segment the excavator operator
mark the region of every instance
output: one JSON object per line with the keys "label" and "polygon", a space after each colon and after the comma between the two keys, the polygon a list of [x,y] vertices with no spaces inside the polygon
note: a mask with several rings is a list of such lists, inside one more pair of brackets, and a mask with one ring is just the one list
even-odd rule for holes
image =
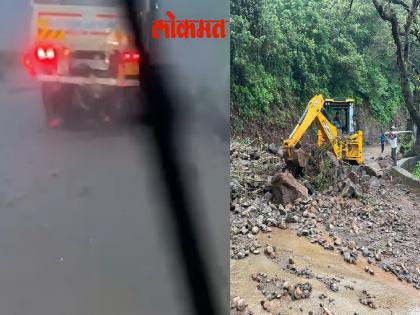
{"label": "excavator operator", "polygon": [[343,132],[343,127],[341,123],[341,121],[339,117],[339,113],[337,110],[335,117],[333,121],[335,126],[336,126],[337,130],[338,132],[339,130],[339,136],[341,136]]}

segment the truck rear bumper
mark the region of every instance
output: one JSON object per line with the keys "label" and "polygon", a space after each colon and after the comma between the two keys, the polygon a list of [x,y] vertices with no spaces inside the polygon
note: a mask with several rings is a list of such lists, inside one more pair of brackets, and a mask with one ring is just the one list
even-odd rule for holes
{"label": "truck rear bumper", "polygon": [[64,76],[52,75],[36,74],[36,79],[42,82],[54,82],[71,84],[80,85],[97,85],[118,86],[122,87],[133,86],[139,86],[139,80],[126,80],[110,78],[86,77]]}

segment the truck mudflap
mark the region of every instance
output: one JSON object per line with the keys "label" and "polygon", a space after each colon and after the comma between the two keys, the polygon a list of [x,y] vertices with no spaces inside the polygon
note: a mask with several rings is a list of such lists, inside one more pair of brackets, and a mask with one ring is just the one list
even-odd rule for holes
{"label": "truck mudflap", "polygon": [[134,79],[135,80],[126,79],[122,80],[122,79],[109,78],[87,77],[63,76],[55,75],[37,74],[36,79],[42,82],[54,82],[71,84],[80,85],[100,85],[115,86],[124,87],[135,86],[139,86],[139,81]]}

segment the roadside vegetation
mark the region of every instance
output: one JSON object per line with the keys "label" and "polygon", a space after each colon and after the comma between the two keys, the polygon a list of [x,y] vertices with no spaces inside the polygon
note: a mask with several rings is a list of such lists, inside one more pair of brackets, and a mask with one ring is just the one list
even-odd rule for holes
{"label": "roadside vegetation", "polygon": [[[371,0],[340,1],[318,0],[297,0],[293,1],[279,0],[231,0],[231,107],[233,132],[242,132],[250,122],[258,122],[261,127],[274,126],[278,128],[289,128],[298,118],[307,102],[313,95],[321,93],[327,96],[342,96],[353,97],[358,105],[367,106],[373,118],[388,129],[396,115],[406,114],[396,56],[396,50],[389,24],[383,21]],[[418,47],[418,41],[412,45],[411,64],[418,65],[418,60],[414,60],[415,52]],[[404,7],[397,8],[398,17],[404,18]],[[413,81],[410,89],[415,89],[417,83]]]}
{"label": "roadside vegetation", "polygon": [[419,161],[416,165],[415,172],[414,170],[414,175],[419,178],[420,178],[420,163]]}
{"label": "roadside vegetation", "polygon": [[414,154],[413,149],[414,151],[415,138],[414,136],[410,134],[405,134],[407,135],[400,135],[399,140],[400,144],[399,149],[400,153],[405,157],[413,156]]}

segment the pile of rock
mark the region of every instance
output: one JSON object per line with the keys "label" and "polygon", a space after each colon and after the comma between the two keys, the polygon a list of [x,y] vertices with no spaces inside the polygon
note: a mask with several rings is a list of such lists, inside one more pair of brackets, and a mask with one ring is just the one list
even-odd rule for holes
{"label": "pile of rock", "polygon": [[301,269],[295,267],[289,264],[287,264],[284,270],[299,277],[310,279],[314,278],[315,276],[309,268],[305,268]]}
{"label": "pile of rock", "polygon": [[420,198],[392,178],[388,171],[393,161],[387,159],[369,160],[362,166],[352,166],[337,161],[331,162],[337,175],[335,182],[320,193],[307,188],[311,185],[302,179],[297,179],[289,172],[279,149],[272,145],[255,145],[251,143],[242,143],[233,141],[231,147],[231,213],[230,217],[231,229],[231,259],[241,259],[251,255],[265,254],[272,259],[276,258],[276,250],[259,243],[256,237],[259,233],[270,233],[273,228],[295,228],[298,236],[306,237],[310,242],[318,244],[326,249],[339,251],[346,262],[355,264],[362,255],[371,264],[377,264],[383,269],[394,274],[400,279],[408,282],[420,289],[420,271],[415,268],[420,246],[418,241],[420,234],[418,230]]}
{"label": "pile of rock", "polygon": [[268,301],[274,300],[289,296],[293,300],[305,299],[310,297],[312,290],[312,286],[309,282],[303,283],[298,283],[294,285],[290,284],[289,281],[280,279],[276,276],[273,278],[269,278],[266,274],[262,273],[254,273],[251,278],[258,283],[257,288]]}
{"label": "pile of rock", "polygon": [[420,288],[420,274],[416,269],[416,264],[419,246],[418,239],[420,233],[416,227],[419,223],[418,208],[417,198],[398,184],[381,177],[380,181],[381,185],[379,190],[372,190],[361,199],[355,199],[332,194],[330,198],[326,197],[324,193],[317,193],[304,200],[296,200],[285,208],[288,217],[294,217],[293,222],[298,222],[295,226],[298,236],[306,237],[310,242],[319,244],[325,249],[339,251],[345,261],[349,263],[355,264],[360,256],[365,257],[370,264],[377,264],[384,270],[393,273],[400,279],[412,284],[415,288]]}
{"label": "pile of rock", "polygon": [[307,283],[299,283],[294,286],[293,290],[293,294],[291,294],[292,301],[293,300],[297,300],[309,298],[311,294],[312,290],[312,286],[310,283],[306,282]]}
{"label": "pile of rock", "polygon": [[334,292],[338,292],[339,290],[338,282],[339,284],[340,282],[340,280],[334,277],[333,278],[323,277],[323,278],[319,280],[324,283],[327,288]]}
{"label": "pile of rock", "polygon": [[254,314],[248,307],[248,305],[244,299],[239,296],[233,296],[235,297],[231,298],[230,307],[230,315],[254,315]]}
{"label": "pile of rock", "polygon": [[373,299],[375,298],[369,294],[366,290],[363,290],[362,293],[359,298],[359,302],[364,305],[366,305],[373,309],[376,309],[376,306]]}
{"label": "pile of rock", "polygon": [[270,233],[273,227],[287,228],[285,217],[286,212],[284,207],[280,204],[275,204],[271,191],[271,175],[283,170],[285,164],[280,152],[274,145],[257,147],[247,143],[232,142],[231,149],[231,214],[230,218],[231,230],[231,258],[238,259],[244,258],[250,254],[260,254],[262,246],[255,240],[255,236],[259,233]]}

